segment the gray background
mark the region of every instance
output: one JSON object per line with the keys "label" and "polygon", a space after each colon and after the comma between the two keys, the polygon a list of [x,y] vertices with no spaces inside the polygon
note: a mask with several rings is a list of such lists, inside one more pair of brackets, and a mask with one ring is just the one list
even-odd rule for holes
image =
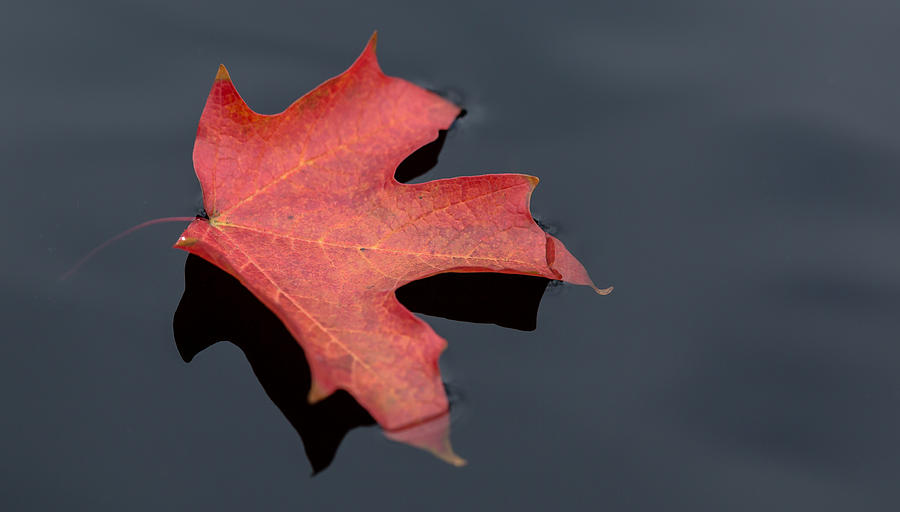
{"label": "gray background", "polygon": [[[20,2],[4,6],[0,22],[0,169],[2,343],[0,357],[0,509],[7,510],[381,510],[547,510],[898,510],[900,466],[900,314],[900,202],[900,122],[900,3],[893,1],[606,1],[591,3],[392,2],[217,2]],[[534,333],[428,318],[451,345],[441,362],[447,380],[461,395],[454,412],[453,444],[471,463],[461,470],[383,438],[376,427],[351,431],[330,468],[312,479],[297,434],[262,391],[239,349],[220,343],[185,365],[175,349],[170,323],[183,288],[184,253],[170,248],[183,225],[155,225],[112,246],[64,284],[56,277],[100,240],[149,218],[194,214],[201,201],[190,158],[196,124],[219,62],[226,63],[240,92],[255,110],[272,114],[353,62],[374,28],[380,31],[379,54],[384,71],[432,88],[455,91],[469,113],[448,137],[438,166],[424,179],[496,171],[525,171],[542,177],[532,208],[589,268],[598,284],[617,286],[609,298],[578,287],[554,288],[545,296]]]}

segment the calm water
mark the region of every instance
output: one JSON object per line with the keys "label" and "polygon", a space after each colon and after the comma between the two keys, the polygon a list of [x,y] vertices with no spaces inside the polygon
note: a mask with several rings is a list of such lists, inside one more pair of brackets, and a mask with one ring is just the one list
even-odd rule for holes
{"label": "calm water", "polygon": [[[542,4],[473,2],[393,5],[227,1],[191,3],[38,2],[7,7],[1,21],[0,131],[3,337],[0,355],[0,510],[491,510],[745,510],[890,511],[900,506],[900,200],[900,2],[658,1]],[[173,333],[173,318],[184,290],[185,253],[171,249],[183,225],[156,225],[116,244],[63,284],[56,277],[100,240],[148,218],[194,214],[201,202],[190,156],[198,118],[219,63],[226,63],[241,94],[257,112],[273,113],[349,65],[376,27],[384,71],[448,93],[469,111],[446,139],[438,166],[420,179],[499,171],[525,171],[543,178],[533,200],[533,212],[586,264],[598,284],[617,286],[609,298],[570,285],[547,289],[533,331],[426,317],[450,343],[441,365],[454,400],[453,442],[470,465],[460,470],[383,437],[375,426],[349,431],[330,466],[315,477],[296,429],[265,392],[242,351],[231,343],[217,343],[184,363]],[[221,321],[199,309],[193,324],[213,336]]]}

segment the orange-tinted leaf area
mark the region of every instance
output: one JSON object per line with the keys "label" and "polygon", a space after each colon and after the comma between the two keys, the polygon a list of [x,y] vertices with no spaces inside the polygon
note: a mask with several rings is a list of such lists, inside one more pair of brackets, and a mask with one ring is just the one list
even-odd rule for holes
{"label": "orange-tinted leaf area", "polygon": [[543,232],[532,219],[528,204],[538,179],[524,174],[495,174],[402,185],[393,178],[396,167],[412,152],[436,138],[460,113],[459,107],[409,82],[384,75],[376,61],[374,36],[349,70],[327,81],[276,115],[258,115],[241,99],[224,67],[220,67],[200,120],[193,157],[209,219],[194,219],[175,245],[208,260],[233,275],[280,318],[305,351],[311,371],[310,402],[318,401],[340,388],[349,392],[394,439],[424,448],[454,464],[463,463],[449,448],[447,402],[437,362],[447,342],[397,301],[394,290],[408,282],[444,272],[497,272],[532,275],[593,286],[584,268],[559,241]]}

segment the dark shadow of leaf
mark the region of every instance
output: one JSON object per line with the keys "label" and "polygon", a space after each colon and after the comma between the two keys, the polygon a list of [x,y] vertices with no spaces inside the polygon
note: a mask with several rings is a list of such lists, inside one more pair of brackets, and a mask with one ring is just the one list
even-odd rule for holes
{"label": "dark shadow of leaf", "polygon": [[[314,474],[323,470],[331,463],[342,440],[351,429],[374,424],[374,420],[347,392],[339,391],[312,406],[306,400],[310,385],[309,367],[302,349],[278,318],[234,278],[219,268],[194,255],[188,255],[185,266],[185,290],[174,317],[174,330],[176,345],[183,359],[188,363],[201,351],[221,340],[228,340],[242,350],[265,391],[300,435]],[[548,280],[536,277],[502,274],[472,273],[468,274],[443,274],[408,284],[397,291],[398,297],[405,306],[416,312],[458,320],[492,323],[524,330],[534,330],[537,310]]]}
{"label": "dark shadow of leaf", "polygon": [[405,306],[414,312],[456,320],[481,323],[492,323],[505,327],[528,331],[536,329],[537,314],[541,299],[550,280],[540,277],[491,273],[447,273],[437,275],[405,285],[396,291],[397,298]]}
{"label": "dark shadow of leaf", "polygon": [[339,391],[312,406],[307,402],[310,380],[309,367],[302,349],[278,318],[234,278],[201,258],[189,254],[185,267],[185,291],[174,317],[175,342],[182,357],[187,363],[202,350],[221,340],[228,340],[242,350],[265,391],[300,435],[308,458],[315,474],[324,469],[332,462],[339,445],[348,431],[356,427],[375,424],[374,420],[347,392]]}
{"label": "dark shadow of leaf", "polygon": [[[433,141],[423,146],[411,154],[398,165],[394,176],[397,181],[401,183],[406,183],[426,173],[437,165],[439,154],[443,147],[447,136],[448,130],[440,130],[437,138]],[[454,122],[454,125],[460,119],[466,115],[466,111],[462,110]],[[452,131],[453,126],[449,127]]]}

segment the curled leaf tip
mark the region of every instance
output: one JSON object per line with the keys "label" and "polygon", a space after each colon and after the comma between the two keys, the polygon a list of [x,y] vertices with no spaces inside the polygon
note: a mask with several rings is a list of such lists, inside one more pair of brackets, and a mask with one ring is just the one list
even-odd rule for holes
{"label": "curled leaf tip", "polygon": [[467,465],[467,461],[456,454],[451,450],[444,452],[432,452],[435,456],[444,461],[456,467],[462,467]]}
{"label": "curled leaf tip", "polygon": [[389,439],[407,444],[426,451],[441,460],[456,467],[461,467],[467,464],[466,460],[457,455],[453,450],[449,435],[449,414],[445,413],[439,416],[414,425],[396,430],[383,430],[384,435]]}
{"label": "curled leaf tip", "polygon": [[613,285],[603,289],[600,289],[595,286],[594,288],[595,292],[599,294],[600,295],[609,295],[614,289]]}

